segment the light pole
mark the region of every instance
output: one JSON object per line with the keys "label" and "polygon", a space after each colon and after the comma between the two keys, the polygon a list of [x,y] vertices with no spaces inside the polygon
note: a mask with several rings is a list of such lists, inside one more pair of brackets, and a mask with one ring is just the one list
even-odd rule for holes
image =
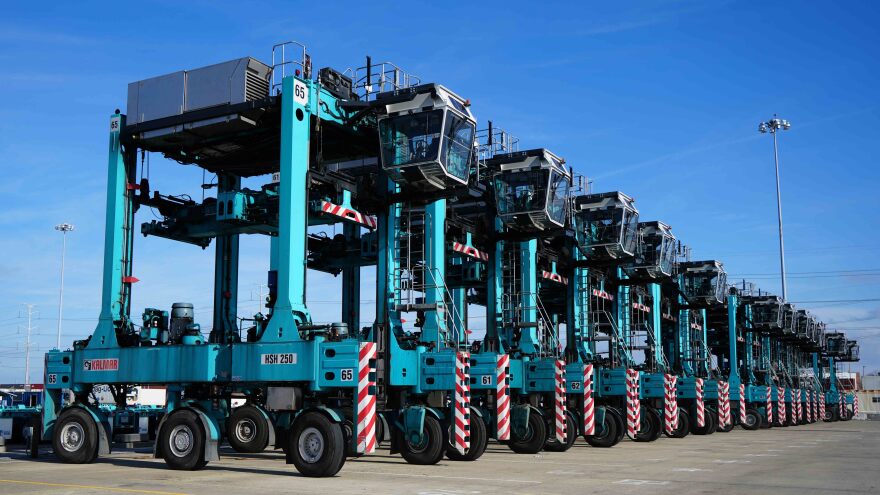
{"label": "light pole", "polygon": [[773,136],[776,183],[778,220],[780,261],[782,296],[783,301],[787,300],[786,294],[787,290],[784,254],[783,227],[781,201],[778,151],[777,134],[780,129],[787,130],[791,127],[790,121],[778,118],[774,113],[774,117],[766,122],[759,123],[759,132],[764,133],[770,132]]}
{"label": "light pole", "polygon": [[74,225],[67,223],[62,223],[55,226],[55,230],[62,232],[63,237],[61,261],[60,288],[58,314],[56,349],[61,349],[62,314],[63,308],[64,267],[65,265],[66,239],[67,233],[74,230]]}

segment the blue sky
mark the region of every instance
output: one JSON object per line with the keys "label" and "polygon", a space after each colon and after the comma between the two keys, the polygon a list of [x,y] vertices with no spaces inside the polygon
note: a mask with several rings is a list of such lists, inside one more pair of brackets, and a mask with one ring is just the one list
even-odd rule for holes
{"label": "blue sky", "polygon": [[[635,197],[644,220],[663,219],[694,251],[694,257],[722,259],[733,280],[745,276],[774,292],[779,288],[771,137],[757,133],[757,123],[776,112],[794,123],[780,138],[790,301],[849,301],[802,304],[862,341],[863,366],[880,369],[880,247],[878,140],[880,126],[878,4],[848,1],[845,10],[824,2],[618,2],[531,2],[418,4],[309,2],[164,2],[131,4],[82,2],[72,6],[38,3],[4,7],[0,31],[0,254],[0,382],[24,380],[21,303],[36,304],[31,380],[40,381],[41,355],[55,343],[61,237],[52,227],[63,220],[77,225],[69,240],[63,328],[65,345],[90,333],[99,310],[108,116],[118,107],[124,110],[127,82],[249,55],[269,62],[274,42],[293,39],[307,43],[316,67],[359,67],[366,56],[392,61],[425,80],[441,82],[472,101],[475,114],[519,136],[523,147],[546,147],[565,157],[578,172],[594,179],[594,190],[621,190]],[[193,301],[204,327],[210,325],[213,254],[194,247],[138,237],[136,247],[134,317],[146,306],[167,308],[175,301]],[[243,240],[240,294],[242,314],[256,311],[255,285],[264,282],[269,248],[264,238]],[[152,157],[152,184],[161,192],[200,195],[201,172]],[[338,320],[338,280],[310,274],[311,305],[316,321]],[[139,222],[151,219],[149,210],[139,213]],[[365,288],[374,279],[365,272]]]}

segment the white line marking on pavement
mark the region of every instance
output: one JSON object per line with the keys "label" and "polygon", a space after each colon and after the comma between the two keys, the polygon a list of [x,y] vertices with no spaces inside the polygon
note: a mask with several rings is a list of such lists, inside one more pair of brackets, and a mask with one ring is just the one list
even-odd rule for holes
{"label": "white line marking on pavement", "polygon": [[646,480],[632,479],[623,479],[614,483],[617,484],[634,485],[638,486],[647,485],[667,485],[671,482],[667,481]]}
{"label": "white line marking on pavement", "polygon": [[417,474],[397,473],[373,471],[354,471],[344,470],[348,473],[387,476],[409,477],[422,478],[453,479],[479,481],[498,482],[524,483],[527,484],[542,484],[542,481],[528,480],[505,479],[493,478],[467,477],[437,475]]}
{"label": "white line marking on pavement", "polygon": [[500,459],[488,459],[480,457],[480,463],[487,462],[515,463],[552,465],[567,465],[584,466],[585,463],[588,463],[589,467],[610,467],[614,468],[619,467],[632,467],[632,465],[620,464],[612,464],[592,463],[587,461],[578,463],[546,461],[536,462],[533,460],[527,461],[523,461]]}

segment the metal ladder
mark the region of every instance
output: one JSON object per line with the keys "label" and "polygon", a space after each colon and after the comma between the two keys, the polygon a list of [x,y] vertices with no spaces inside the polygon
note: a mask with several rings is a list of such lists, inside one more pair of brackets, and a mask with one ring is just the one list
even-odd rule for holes
{"label": "metal ladder", "polygon": [[[621,364],[628,367],[632,365],[632,359],[625,344],[623,336],[620,329],[609,311],[603,309],[589,311],[590,317],[590,324],[594,331],[594,339],[598,341],[604,340],[609,342],[608,354],[610,360],[612,351],[617,355],[619,362],[613,364]],[[604,352],[597,352],[597,354],[604,354]],[[604,338],[600,333],[608,337]]]}
{"label": "metal ladder", "polygon": [[[525,293],[521,290],[521,276],[520,269],[521,257],[520,246],[516,243],[505,243],[502,265],[502,285],[503,289],[502,302],[502,323],[506,326],[513,328],[519,328],[536,326],[538,339],[541,345],[539,352],[541,357],[552,356],[560,356],[558,329],[543,304],[538,294],[533,292]],[[536,323],[526,322],[525,313],[535,310],[536,316]]]}
{"label": "metal ladder", "polygon": [[[440,337],[443,342],[438,342],[438,348],[466,346],[466,323],[462,317],[463,312],[452,303],[452,295],[445,281],[441,282],[435,272],[436,268],[429,266],[426,261],[425,238],[425,215],[423,210],[413,208],[409,205],[402,205],[395,224],[394,245],[394,255],[395,267],[393,275],[394,308],[398,311],[436,311],[440,329]],[[440,289],[444,299],[435,303],[427,303],[424,299],[424,293],[430,289]],[[447,311],[452,313],[452,329],[447,318]],[[464,336],[460,340],[457,336]]]}

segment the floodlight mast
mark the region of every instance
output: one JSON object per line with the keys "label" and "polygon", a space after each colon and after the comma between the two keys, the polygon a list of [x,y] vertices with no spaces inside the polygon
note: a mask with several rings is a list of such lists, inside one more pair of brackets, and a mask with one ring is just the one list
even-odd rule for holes
{"label": "floodlight mast", "polygon": [[57,332],[56,349],[61,349],[61,338],[62,322],[63,300],[64,274],[64,268],[66,245],[66,234],[74,230],[74,225],[67,223],[62,223],[55,226],[55,230],[62,232],[63,237],[61,261],[60,288],[59,295],[59,303],[57,327]]}
{"label": "floodlight mast", "polygon": [[778,224],[780,260],[781,280],[781,293],[783,301],[787,301],[787,288],[785,267],[784,250],[783,229],[781,199],[777,134],[779,130],[787,130],[792,126],[788,120],[778,118],[775,113],[773,118],[765,122],[759,123],[759,132],[764,133],[768,133],[773,134],[774,154],[776,181]]}

